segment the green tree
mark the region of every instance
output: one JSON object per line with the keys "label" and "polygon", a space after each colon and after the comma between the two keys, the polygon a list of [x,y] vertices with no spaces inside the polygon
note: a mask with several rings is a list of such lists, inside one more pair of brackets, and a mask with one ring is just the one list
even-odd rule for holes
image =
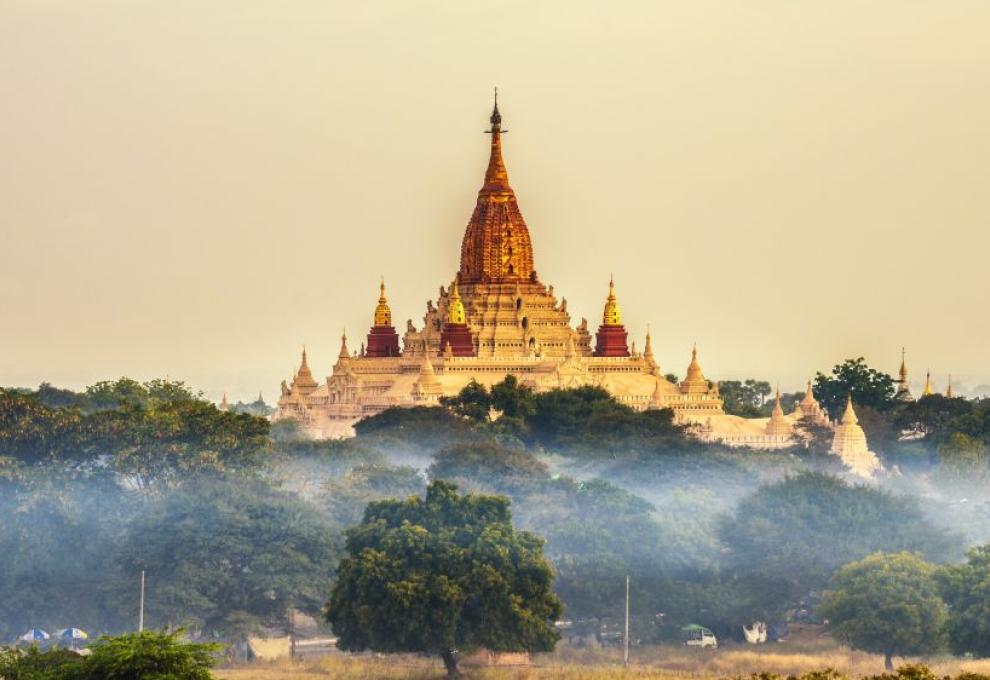
{"label": "green tree", "polygon": [[542,541],[532,533],[515,531],[512,525],[509,500],[503,497],[456,493],[456,486],[438,480],[429,485],[426,497],[376,502],[368,505],[363,523],[347,532],[347,556],[340,561],[326,616],[339,638],[338,646],[347,651],[414,652],[436,654],[442,657],[450,677],[457,675],[457,653],[483,647],[495,651],[551,651],[558,637],[552,623],[562,613],[562,606],[552,590],[553,572],[542,553]]}
{"label": "green tree", "polygon": [[327,509],[333,520],[343,527],[349,527],[360,522],[368,503],[389,498],[401,498],[422,495],[426,487],[426,481],[415,467],[394,467],[383,464],[363,464],[355,467],[344,474],[330,479],[324,486]]}
{"label": "green tree", "polygon": [[945,566],[937,573],[942,595],[949,608],[947,630],[950,649],[956,654],[971,654],[981,657],[990,657],[990,597],[987,592],[990,581],[990,544],[969,549],[965,564]]}
{"label": "green tree", "polygon": [[209,634],[238,637],[261,625],[281,625],[290,606],[316,615],[320,610],[340,548],[339,536],[330,523],[305,503],[257,484],[238,479],[228,481],[200,480],[184,485],[148,507],[140,518],[129,526],[116,559],[121,574],[136,574],[145,569],[148,578],[147,619],[151,626],[190,626]]}
{"label": "green tree", "polygon": [[445,396],[440,398],[440,403],[457,415],[479,423],[489,423],[492,404],[491,395],[485,386],[473,379],[455,396],[449,397]]}
{"label": "green tree", "polygon": [[525,492],[549,478],[547,466],[525,450],[505,447],[489,442],[483,442],[448,446],[434,455],[434,462],[427,471],[431,479],[466,480],[495,491],[513,494]]}
{"label": "green tree", "polygon": [[951,425],[954,420],[973,411],[974,404],[962,398],[949,398],[939,394],[925,395],[915,402],[906,404],[898,411],[895,420],[899,430],[920,434],[935,447],[951,433]]}
{"label": "green tree", "polygon": [[834,420],[840,417],[850,394],[857,406],[871,407],[879,411],[888,410],[896,404],[893,398],[895,393],[894,381],[892,377],[868,366],[863,357],[848,360],[833,367],[831,376],[820,373],[816,374],[814,395]]}
{"label": "green tree", "polygon": [[914,554],[902,552],[895,554],[877,553],[843,567],[834,578],[831,588],[824,596],[818,611],[821,616],[828,619],[834,636],[854,648],[884,655],[885,666],[889,671],[893,668],[892,657],[936,652],[942,647],[946,608],[940,596],[934,567]]}
{"label": "green tree", "polygon": [[907,497],[897,497],[864,485],[851,486],[840,479],[823,473],[802,473],[777,483],[764,486],[740,502],[732,516],[724,519],[718,529],[720,538],[730,550],[729,561],[738,573],[758,572],[784,580],[792,585],[792,596],[801,597],[810,590],[822,587],[839,566],[877,552],[920,551],[932,559],[949,560],[960,551],[960,538],[930,524],[922,514],[916,501]]}
{"label": "green tree", "polygon": [[82,673],[78,676],[73,675],[71,680],[211,680],[213,676],[208,670],[214,665],[219,648],[215,645],[186,642],[179,639],[181,631],[171,634],[152,631],[145,631],[110,637],[103,637],[90,647],[91,653],[81,665]]}
{"label": "green tree", "polygon": [[146,406],[131,405],[94,414],[91,419],[107,449],[114,452],[113,468],[138,487],[144,489],[167,488],[191,476],[204,473],[217,474],[234,471],[247,471],[260,466],[269,450],[269,424],[267,420],[243,414],[223,413],[208,402],[195,400],[153,401]]}
{"label": "green tree", "polygon": [[719,393],[723,401],[723,408],[727,414],[751,418],[764,416],[763,408],[767,401],[767,397],[772,393],[772,388],[769,382],[747,379],[743,381],[731,380],[718,382]]}
{"label": "green tree", "polygon": [[42,403],[38,396],[0,388],[0,456],[5,456],[26,464],[51,463],[58,461],[91,459],[96,453],[85,433],[85,419],[77,409],[52,408]]}
{"label": "green tree", "polygon": [[949,432],[957,432],[978,440],[990,447],[990,399],[984,399],[968,413],[960,415],[953,419],[945,429]]}
{"label": "green tree", "polygon": [[972,484],[984,484],[990,471],[987,464],[990,459],[990,453],[986,444],[979,440],[966,434],[956,432],[948,435],[945,441],[937,449],[941,475],[952,481],[960,481]]}
{"label": "green tree", "polygon": [[534,394],[532,389],[520,383],[514,375],[508,374],[503,381],[492,386],[491,391],[491,405],[505,417],[524,419],[530,418],[535,412]]}

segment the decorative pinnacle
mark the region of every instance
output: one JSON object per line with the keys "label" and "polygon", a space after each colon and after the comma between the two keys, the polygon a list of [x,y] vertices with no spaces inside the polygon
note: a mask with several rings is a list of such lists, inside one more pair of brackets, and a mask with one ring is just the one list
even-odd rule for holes
{"label": "decorative pinnacle", "polygon": [[498,108],[498,103],[497,99],[498,97],[497,86],[494,89],[494,105],[492,113],[490,117],[491,128],[485,133],[494,134],[498,134],[504,132],[508,132],[508,130],[501,130],[501,126],[502,118]]}

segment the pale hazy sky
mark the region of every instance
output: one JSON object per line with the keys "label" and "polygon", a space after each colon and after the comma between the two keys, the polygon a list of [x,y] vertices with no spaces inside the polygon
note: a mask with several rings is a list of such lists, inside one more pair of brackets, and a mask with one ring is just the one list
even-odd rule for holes
{"label": "pale hazy sky", "polygon": [[649,322],[661,367],[682,375],[694,340],[709,378],[761,377],[796,390],[808,374],[855,355],[894,373],[904,343],[917,381],[930,365],[941,388],[949,371],[967,388],[990,380],[987,260],[990,242],[990,3],[985,0],[654,0],[639,2],[512,1],[382,2],[167,0],[0,0],[0,385],[37,385],[42,379],[75,388],[111,376],[182,378],[215,397],[225,388],[236,398],[275,394],[307,342],[315,374],[327,375],[345,326],[355,349],[371,322],[379,275],[385,274],[397,327],[411,317],[420,325],[426,301],[457,270],[460,241],[486,166],[491,86],[499,85],[509,174],[533,237],[537,270],[576,315],[597,326],[611,271],[630,333],[640,341]]}

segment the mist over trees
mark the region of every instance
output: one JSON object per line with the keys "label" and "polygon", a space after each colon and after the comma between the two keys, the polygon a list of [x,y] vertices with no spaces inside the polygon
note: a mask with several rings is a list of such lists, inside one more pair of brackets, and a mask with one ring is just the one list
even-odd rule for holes
{"label": "mist over trees", "polygon": [[[821,620],[814,607],[843,567],[877,553],[914,552],[934,568],[940,594],[950,606],[948,645],[960,652],[990,655],[968,631],[983,614],[981,552],[962,563],[964,548],[982,545],[990,538],[990,456],[990,403],[931,395],[911,404],[893,403],[888,377],[853,359],[816,380],[816,396],[843,405],[851,390],[871,444],[889,472],[869,484],[849,480],[839,462],[827,453],[828,431],[817,432],[808,447],[764,453],[699,442],[665,410],[640,412],[614,401],[604,390],[589,387],[536,394],[512,378],[489,388],[475,383],[437,408],[393,408],[357,423],[357,437],[336,441],[308,441],[290,420],[274,424],[248,413],[222,412],[182,383],[160,380],[141,383],[126,379],[103,382],[78,393],[43,384],[38,390],[0,389],[0,642],[35,626],[52,629],[76,625],[92,632],[123,632],[135,628],[139,573],[148,574],[147,626],[184,626],[201,638],[235,640],[257,632],[285,628],[291,608],[319,617],[337,582],[347,529],[367,522],[367,510],[426,497],[430,483],[455,483],[463,494],[503,497],[515,530],[540,537],[566,617],[612,625],[621,618],[625,576],[631,576],[633,628],[643,642],[674,639],[681,625],[698,622],[729,638],[753,621]],[[766,383],[750,379],[728,388],[736,410],[766,408]]]}

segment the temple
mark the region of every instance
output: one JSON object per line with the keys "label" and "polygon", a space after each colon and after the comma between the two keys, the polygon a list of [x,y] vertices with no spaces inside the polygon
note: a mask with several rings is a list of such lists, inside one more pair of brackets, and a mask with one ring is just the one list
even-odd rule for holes
{"label": "temple", "polygon": [[559,298],[537,273],[531,236],[510,183],[502,151],[502,120],[497,100],[489,120],[490,149],[487,169],[461,244],[459,269],[448,285],[440,285],[435,300],[428,300],[420,326],[408,319],[400,343],[382,280],[367,340],[358,353],[350,351],[344,334],[336,363],[322,384],[314,380],[304,348],[300,365],[290,382],[283,381],[275,419],[295,419],[308,435],[319,438],[351,436],[355,422],[389,408],[436,404],[443,395],[455,395],[472,380],[490,386],[511,374],[536,391],[591,385],[607,389],[618,401],[636,409],[671,409],[679,423],[689,424],[698,437],[732,446],[771,449],[787,448],[801,442],[796,426],[804,417],[832,427],[810,389],[791,415],[783,412],[779,392],[770,418],[747,419],[725,413],[717,384],[704,375],[695,346],[683,380],[676,384],[666,378],[654,354],[649,330],[641,354],[629,340],[613,277],[609,282],[601,319],[593,339],[586,318],[575,324],[567,309],[567,298]]}
{"label": "temple", "polygon": [[899,371],[899,378],[897,382],[897,387],[895,395],[895,400],[905,403],[909,403],[915,400],[910,390],[908,372],[906,364],[906,356],[905,349],[902,347],[902,359]]}
{"label": "temple", "polygon": [[880,464],[876,455],[869,450],[865,433],[859,423],[853,407],[851,396],[847,401],[846,408],[840,423],[836,427],[830,453],[837,456],[856,474],[863,476],[869,476],[880,470]]}

